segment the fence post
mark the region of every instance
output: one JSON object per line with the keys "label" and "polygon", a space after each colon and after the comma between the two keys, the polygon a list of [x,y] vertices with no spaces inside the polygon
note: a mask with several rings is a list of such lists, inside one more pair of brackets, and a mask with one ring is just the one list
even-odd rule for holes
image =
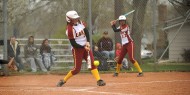
{"label": "fence post", "polygon": [[156,29],[157,30],[156,26],[157,28],[156,23],[156,19],[157,21],[156,15],[157,5],[157,1],[156,0],[152,0],[152,12],[153,10],[152,15],[152,25],[153,39],[153,44],[154,50],[153,54],[154,60],[154,70],[157,71],[157,34],[156,31],[157,33]]}
{"label": "fence post", "polygon": [[7,60],[7,0],[3,0],[3,26],[4,40],[4,51],[3,49],[4,53],[3,51],[4,59]]}
{"label": "fence post", "polygon": [[154,39],[153,38],[154,44],[154,62],[156,65],[157,61],[157,36],[156,31],[157,33],[156,28],[156,21],[157,17],[156,19],[156,13],[157,7],[156,0],[152,0],[152,8],[153,6],[152,11],[153,11],[152,16],[153,16],[152,19],[152,23],[153,27],[152,25],[153,33],[153,37]]}
{"label": "fence post", "polygon": [[[4,43],[3,54],[3,59],[7,60],[8,59],[7,56],[7,0],[3,0],[3,30],[4,36],[3,34],[4,38],[4,42],[2,43]],[[2,65],[4,74],[7,76],[9,73],[8,69],[6,65]]]}
{"label": "fence post", "polygon": [[89,17],[88,15],[89,23],[89,29],[90,41],[91,51],[92,49],[92,5],[91,0],[88,0],[88,9]]}

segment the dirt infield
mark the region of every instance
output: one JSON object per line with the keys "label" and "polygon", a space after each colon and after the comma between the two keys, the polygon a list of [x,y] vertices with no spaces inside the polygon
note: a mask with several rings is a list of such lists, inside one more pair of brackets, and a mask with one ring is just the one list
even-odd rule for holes
{"label": "dirt infield", "polygon": [[62,87],[55,87],[55,86],[59,79],[63,78],[63,76],[61,75],[24,75],[18,76],[0,77],[0,95],[190,95],[190,72],[163,72],[155,73],[151,72],[149,73],[145,73],[145,77],[136,77],[136,73],[123,73],[118,76],[120,77],[112,77],[112,74],[101,74],[102,79],[106,80],[107,85],[103,87],[98,87],[95,80],[91,74],[79,74],[73,77]]}

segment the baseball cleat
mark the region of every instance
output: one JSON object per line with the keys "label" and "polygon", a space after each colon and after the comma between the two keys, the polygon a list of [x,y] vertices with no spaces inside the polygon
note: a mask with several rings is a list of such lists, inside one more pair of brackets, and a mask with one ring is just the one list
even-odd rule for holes
{"label": "baseball cleat", "polygon": [[57,83],[57,87],[60,87],[64,84],[66,83],[62,80],[61,80]]}
{"label": "baseball cleat", "polygon": [[117,77],[118,75],[118,73],[114,73],[113,76],[113,77]]}
{"label": "baseball cleat", "polygon": [[97,85],[100,86],[105,86],[107,84],[102,80],[101,79],[97,81]]}
{"label": "baseball cleat", "polygon": [[142,71],[141,73],[138,73],[137,77],[142,77],[143,75]]}

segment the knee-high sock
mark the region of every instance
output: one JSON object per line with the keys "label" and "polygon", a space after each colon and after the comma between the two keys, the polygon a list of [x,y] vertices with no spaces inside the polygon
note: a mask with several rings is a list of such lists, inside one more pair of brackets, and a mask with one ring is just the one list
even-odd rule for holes
{"label": "knee-high sock", "polygon": [[137,61],[135,61],[134,65],[140,74],[142,71]]}
{"label": "knee-high sock", "polygon": [[118,62],[116,68],[116,73],[120,73],[120,69],[122,64],[118,64]]}
{"label": "knee-high sock", "polygon": [[65,83],[69,78],[73,76],[73,75],[70,70],[69,72],[64,78]]}
{"label": "knee-high sock", "polygon": [[97,81],[101,79],[100,78],[99,73],[97,69],[92,69],[94,70],[91,70],[92,75],[94,76]]}

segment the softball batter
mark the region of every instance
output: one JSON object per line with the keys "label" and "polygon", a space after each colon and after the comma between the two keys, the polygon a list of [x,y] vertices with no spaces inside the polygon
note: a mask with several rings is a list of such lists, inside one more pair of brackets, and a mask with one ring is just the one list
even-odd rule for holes
{"label": "softball batter", "polygon": [[97,85],[99,86],[103,86],[107,84],[100,78],[99,73],[96,67],[93,63],[94,62],[94,58],[91,50],[90,49],[90,45],[89,41],[90,41],[89,33],[85,26],[85,24],[81,21],[79,19],[80,17],[76,11],[68,11],[66,14],[67,26],[66,35],[67,35],[70,42],[72,46],[72,52],[74,60],[74,68],[70,71],[68,73],[64,78],[65,79],[61,80],[57,83],[57,87],[60,87],[66,83],[68,79],[74,75],[75,75],[80,72],[81,67],[83,58],[84,59],[87,60],[88,52],[89,52],[91,60],[91,72],[96,79],[97,81]]}
{"label": "softball batter", "polygon": [[128,24],[126,22],[126,17],[124,15],[120,15],[122,16],[119,16],[119,26],[120,27],[116,28],[116,20],[110,22],[112,27],[115,33],[116,32],[120,32],[120,34],[122,42],[122,46],[121,53],[118,60],[117,64],[116,71],[113,76],[115,77],[118,76],[118,75],[120,71],[122,61],[126,54],[127,52],[130,60],[134,65],[138,71],[139,72],[137,76],[139,77],[143,76],[143,73],[138,63],[134,58],[133,53],[134,55],[134,47],[132,38],[130,37],[130,33]]}

